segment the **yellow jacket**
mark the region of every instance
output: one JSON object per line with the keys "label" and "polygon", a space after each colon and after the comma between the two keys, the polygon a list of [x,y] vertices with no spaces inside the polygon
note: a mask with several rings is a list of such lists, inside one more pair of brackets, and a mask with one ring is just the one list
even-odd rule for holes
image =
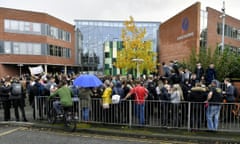
{"label": "yellow jacket", "polygon": [[105,104],[111,104],[111,98],[112,92],[112,88],[108,87],[104,90],[102,97],[102,103]]}

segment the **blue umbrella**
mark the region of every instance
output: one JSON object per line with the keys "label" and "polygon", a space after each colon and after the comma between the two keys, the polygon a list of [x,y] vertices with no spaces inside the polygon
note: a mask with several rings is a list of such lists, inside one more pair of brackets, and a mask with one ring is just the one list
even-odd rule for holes
{"label": "blue umbrella", "polygon": [[97,77],[95,75],[89,74],[85,74],[81,75],[78,77],[73,81],[73,85],[81,87],[97,87],[103,84],[101,80]]}

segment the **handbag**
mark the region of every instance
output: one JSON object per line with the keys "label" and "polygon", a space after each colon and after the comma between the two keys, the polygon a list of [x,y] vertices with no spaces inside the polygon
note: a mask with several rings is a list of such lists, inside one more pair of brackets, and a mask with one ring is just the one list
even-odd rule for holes
{"label": "handbag", "polygon": [[116,94],[112,96],[112,104],[118,104],[120,101],[120,95]]}

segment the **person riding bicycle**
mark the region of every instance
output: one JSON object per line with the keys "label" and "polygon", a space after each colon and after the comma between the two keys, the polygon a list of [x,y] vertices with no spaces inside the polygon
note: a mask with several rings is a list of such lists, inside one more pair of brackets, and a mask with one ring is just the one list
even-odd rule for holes
{"label": "person riding bicycle", "polygon": [[59,84],[58,89],[47,98],[49,99],[53,98],[57,96],[60,98],[60,101],[54,101],[53,103],[53,107],[56,111],[57,115],[62,116],[63,116],[61,109],[65,107],[72,107],[73,105],[72,96],[73,98],[73,93],[69,87],[67,87],[67,82],[65,81],[61,81]]}

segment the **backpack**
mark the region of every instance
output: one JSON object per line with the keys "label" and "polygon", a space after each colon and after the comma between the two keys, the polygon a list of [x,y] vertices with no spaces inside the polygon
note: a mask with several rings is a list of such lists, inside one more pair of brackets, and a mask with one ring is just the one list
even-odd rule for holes
{"label": "backpack", "polygon": [[235,102],[236,99],[238,94],[237,89],[235,86],[232,85],[229,87],[230,91],[230,95],[229,93],[226,97],[226,101],[229,102]]}
{"label": "backpack", "polygon": [[213,97],[211,101],[212,102],[214,102],[221,103],[223,99],[222,92],[220,88],[214,88],[213,93],[214,96]]}
{"label": "backpack", "polygon": [[155,82],[149,82],[147,86],[148,94],[148,98],[146,99],[150,100],[154,100],[156,96],[156,89],[154,83]]}
{"label": "backpack", "polygon": [[21,95],[22,93],[22,85],[19,83],[13,83],[12,86],[11,94],[15,96]]}

